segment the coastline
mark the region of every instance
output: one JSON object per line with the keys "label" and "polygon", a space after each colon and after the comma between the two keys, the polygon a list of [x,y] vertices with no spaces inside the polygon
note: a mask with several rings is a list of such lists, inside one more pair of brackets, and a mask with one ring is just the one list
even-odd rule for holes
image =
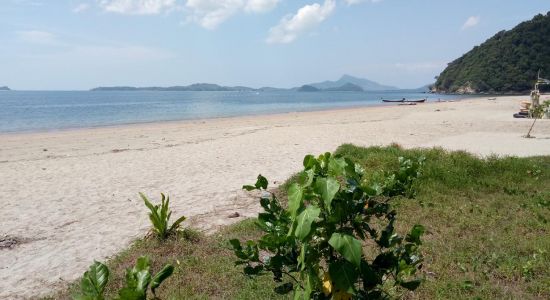
{"label": "coastline", "polygon": [[[164,120],[152,121],[134,122],[115,124],[110,124],[93,126],[75,127],[56,128],[50,129],[42,129],[18,131],[12,131],[0,132],[0,136],[15,135],[28,135],[53,133],[51,134],[74,131],[82,131],[100,129],[122,129],[128,127],[134,127],[152,125],[180,125],[201,122],[209,122],[219,120],[233,119],[250,118],[269,116],[296,114],[321,112],[326,111],[336,111],[362,109],[385,107],[391,107],[395,104],[381,103],[380,104],[368,105],[361,105],[341,107],[322,108],[314,109],[316,108],[286,112],[275,112],[269,113],[265,112],[259,113],[251,113],[239,115],[212,117],[201,118],[203,117],[174,120]],[[437,103],[439,102],[427,102],[423,104]],[[453,101],[461,101],[459,100],[450,100]]]}
{"label": "coastline", "polygon": [[[182,125],[192,123],[198,123],[209,122],[219,120],[225,120],[251,118],[270,116],[285,116],[291,114],[303,114],[321,112],[341,111],[363,109],[390,107],[394,107],[399,106],[394,103],[380,103],[369,105],[360,104],[340,107],[316,108],[306,108],[302,110],[283,112],[275,112],[247,113],[235,115],[214,117],[202,117],[183,119],[134,122],[115,124],[111,124],[92,126],[55,128],[49,129],[38,129],[18,131],[8,131],[4,132],[0,131],[0,136],[46,134],[50,133],[53,134],[66,132],[102,129],[123,129],[129,127],[135,127],[151,125]],[[419,105],[426,105],[450,102],[458,102],[466,100],[470,101],[479,100],[483,101],[484,95],[472,95],[472,97],[464,98],[450,99],[439,101],[428,101]],[[456,94],[457,97],[464,97],[465,95]]]}
{"label": "coastline", "polygon": [[[391,105],[380,101],[381,94],[359,93],[352,93],[348,94],[339,92],[335,95],[336,99],[343,96],[342,101],[327,100],[327,95],[331,95],[332,92],[321,93],[319,101],[313,101],[316,96],[305,98],[291,104],[286,103],[278,107],[271,107],[269,101],[264,108],[255,108],[257,99],[252,98],[238,104],[239,110],[231,110],[223,101],[223,96],[214,101],[220,101],[224,109],[205,111],[198,110],[193,113],[186,107],[177,106],[178,113],[172,114],[157,110],[153,104],[148,108],[146,102],[134,113],[130,116],[119,111],[102,111],[108,117],[97,119],[97,116],[86,116],[85,111],[79,111],[75,114],[71,115],[66,114],[59,116],[48,111],[44,116],[40,115],[39,122],[34,122],[33,115],[29,114],[20,116],[28,122],[16,125],[16,121],[8,116],[13,109],[17,115],[17,104],[14,108],[8,105],[4,122],[0,126],[0,134],[38,133],[64,131],[70,130],[125,126],[129,125],[187,121],[206,120],[222,118],[235,118],[247,116],[259,116],[266,115],[343,109],[350,108],[375,107]],[[78,95],[70,96],[76,99],[82,98],[83,103],[73,103],[68,106],[91,105],[88,109],[93,111],[104,106],[124,104],[126,100],[114,97],[114,104],[108,101],[100,104],[94,104],[95,99],[90,99],[87,91],[85,95]],[[58,105],[64,106],[66,104],[57,104],[51,93],[73,93],[73,91],[49,91],[45,101],[54,107]],[[453,100],[457,101],[465,97],[461,95],[438,95],[445,100]],[[427,98],[429,102],[435,102],[437,97],[432,98],[427,94],[423,94],[422,98]],[[269,97],[295,97],[296,95],[283,95],[275,93]],[[169,102],[171,99],[162,99],[160,103]],[[72,116],[82,114],[83,118],[76,118]],[[206,92],[216,95],[220,92]],[[40,114],[40,107],[34,112]],[[208,99],[202,99],[196,103],[200,103]],[[171,92],[157,92],[161,93],[173,93]],[[310,92],[305,95],[312,96]],[[15,98],[10,101],[17,102]],[[31,103],[30,108],[34,109]],[[149,93],[158,93],[153,91]]]}
{"label": "coastline", "polygon": [[[465,150],[481,156],[496,155],[550,155],[550,119],[537,122],[534,133],[535,139],[522,138],[531,124],[530,120],[512,119],[520,100],[526,98],[511,96],[488,102],[478,98],[449,102],[431,102],[414,106],[375,106],[302,112],[135,124],[41,132],[0,134],[0,198],[4,220],[0,234],[21,237],[25,242],[11,249],[0,249],[0,266],[4,266],[0,275],[0,298],[24,298],[46,294],[78,277],[94,259],[101,260],[122,250],[148,230],[149,225],[145,209],[136,194],[141,191],[156,200],[161,191],[171,195],[174,214],[189,216],[186,225],[210,232],[221,226],[257,215],[259,204],[239,189],[244,184],[251,183],[260,172],[269,179],[271,185],[278,185],[299,169],[303,155],[333,151],[341,143],[353,143],[361,146],[384,145],[396,142],[405,147],[442,147],[449,150]],[[239,211],[240,218],[227,218],[228,214]]]}

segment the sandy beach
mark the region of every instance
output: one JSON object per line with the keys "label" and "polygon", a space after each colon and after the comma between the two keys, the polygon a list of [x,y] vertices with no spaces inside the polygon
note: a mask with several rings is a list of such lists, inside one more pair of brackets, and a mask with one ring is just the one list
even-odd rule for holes
{"label": "sandy beach", "polygon": [[[259,210],[257,201],[240,190],[242,185],[252,183],[260,172],[275,186],[300,169],[303,156],[335,150],[341,143],[351,143],[362,146],[385,145],[395,142],[405,147],[441,147],[451,150],[464,150],[483,156],[494,154],[519,156],[550,155],[550,120],[538,120],[530,140],[524,137],[533,120],[511,118],[518,111],[519,101],[529,97],[498,97],[496,101],[489,101],[485,98],[410,106],[375,107],[205,120],[145,124],[39,133],[5,134],[0,136],[0,212],[1,218],[0,237],[17,237],[21,243],[8,249],[0,249],[0,299],[28,298],[47,294],[78,278],[93,260],[103,260],[115,254],[146,233],[149,227],[146,209],[137,194],[142,191],[157,202],[160,191],[170,195],[175,216],[185,215],[190,218],[185,224],[210,232],[221,226],[256,215]],[[234,212],[241,214],[239,218],[227,218]]]}

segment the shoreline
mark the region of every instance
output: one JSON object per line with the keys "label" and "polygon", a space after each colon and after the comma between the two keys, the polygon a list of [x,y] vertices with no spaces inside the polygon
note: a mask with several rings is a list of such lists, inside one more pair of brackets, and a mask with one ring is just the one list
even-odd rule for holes
{"label": "shoreline", "polygon": [[[257,214],[260,208],[256,200],[241,190],[242,185],[252,183],[259,173],[269,178],[271,186],[277,186],[300,169],[304,155],[333,151],[344,142],[363,146],[384,146],[395,142],[406,148],[423,147],[441,147],[448,150],[463,150],[485,157],[493,154],[523,156],[550,155],[550,120],[541,120],[535,125],[534,139],[521,138],[532,124],[531,120],[512,118],[524,96],[484,101],[478,98],[450,102],[433,102],[412,106],[392,105],[264,115],[154,123],[36,133],[0,134],[0,200],[3,204],[0,212],[4,220],[0,234],[18,237],[24,242],[11,249],[0,249],[0,298],[21,299],[46,295],[79,277],[93,260],[102,260],[119,252],[150,228],[147,212],[137,193],[143,192],[156,202],[161,191],[170,196],[174,215],[188,216],[185,225],[207,232]],[[239,218],[227,218],[233,212],[239,212]]]}
{"label": "shoreline", "polygon": [[[79,127],[71,127],[48,129],[42,129],[18,131],[14,131],[0,132],[0,136],[15,135],[25,135],[42,134],[53,133],[51,134],[73,131],[104,129],[117,129],[128,127],[137,127],[137,126],[170,124],[175,125],[180,124],[212,121],[230,119],[240,119],[240,118],[269,116],[284,115],[300,113],[310,113],[326,111],[335,111],[361,109],[379,107],[390,107],[396,105],[388,104],[380,104],[376,105],[363,105],[343,107],[314,109],[301,111],[262,113],[254,114],[256,113],[230,116],[209,117],[203,118],[202,117],[174,120],[162,120],[152,121],[134,122],[115,124]],[[429,102],[423,103],[428,105]],[[460,100],[452,100],[456,102]]]}
{"label": "shoreline", "polygon": [[[43,134],[53,134],[66,132],[102,129],[119,129],[129,127],[134,127],[150,125],[160,125],[164,124],[169,125],[181,125],[189,123],[206,122],[221,120],[247,118],[253,118],[267,116],[283,116],[291,114],[303,114],[321,112],[340,111],[375,108],[390,107],[398,107],[399,105],[392,103],[377,103],[379,104],[367,105],[360,105],[340,107],[335,107],[301,110],[285,112],[267,112],[244,114],[228,116],[211,117],[201,118],[203,117],[173,120],[165,120],[134,122],[91,126],[77,127],[68,127],[48,129],[38,129],[18,131],[8,131],[4,132],[0,131],[0,136],[28,135]],[[420,105],[427,105],[440,103],[465,101],[482,100],[482,96],[475,96],[475,98],[463,98],[438,101],[426,101],[428,102],[417,104]]]}
{"label": "shoreline", "polygon": [[[236,118],[250,116],[259,116],[277,114],[309,112],[332,110],[361,108],[370,107],[391,106],[391,103],[384,103],[379,99],[371,99],[363,101],[350,101],[353,103],[346,103],[346,100],[342,106],[339,101],[334,101],[331,106],[324,107],[322,106],[317,106],[313,103],[308,107],[303,107],[293,110],[286,108],[281,108],[275,111],[268,110],[256,111],[249,111],[245,110],[240,112],[235,112],[225,115],[222,113],[215,113],[210,116],[183,116],[171,119],[144,120],[142,121],[139,120],[127,121],[119,123],[115,120],[103,124],[81,125],[60,125],[57,127],[46,124],[38,125],[41,127],[26,129],[8,129],[4,131],[0,130],[0,135],[20,134],[31,133],[59,132],[82,129],[87,129],[124,126],[142,124],[165,123],[204,120],[210,120],[224,118]],[[462,95],[450,95],[424,94],[424,98],[428,99],[427,103],[439,102],[437,96],[443,97],[447,101],[459,101],[463,99],[471,99],[480,98],[483,96],[476,95],[466,98],[468,96]],[[50,91],[53,92],[73,92],[71,91]]]}

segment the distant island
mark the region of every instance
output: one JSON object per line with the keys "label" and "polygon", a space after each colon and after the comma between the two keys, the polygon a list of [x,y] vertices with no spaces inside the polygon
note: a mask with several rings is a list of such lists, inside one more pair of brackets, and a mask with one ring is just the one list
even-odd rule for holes
{"label": "distant island", "polygon": [[11,89],[9,87],[5,86],[0,86],[0,91],[10,91]]}
{"label": "distant island", "polygon": [[550,12],[545,15],[539,14],[529,21],[521,23],[509,31],[501,31],[483,43],[449,64],[445,70],[436,78],[432,91],[442,93],[474,94],[479,93],[523,93],[531,90],[537,78],[540,69],[542,78],[550,78]]}
{"label": "distant island", "polygon": [[337,87],[326,88],[322,89],[314,86],[312,85],[304,85],[296,89],[296,91],[301,92],[321,92],[326,91],[351,92],[361,92],[366,91],[360,86],[356,85],[352,83],[346,83],[342,85]]}
{"label": "distant island", "polygon": [[158,87],[132,87],[126,86],[104,87],[99,87],[91,89],[91,91],[254,91],[255,89],[247,87],[241,86],[232,87],[222,86],[216,84],[202,83],[198,83],[185,86]]}
{"label": "distant island", "polygon": [[243,86],[222,86],[217,84],[205,83],[198,83],[185,86],[157,87],[139,87],[125,86],[99,87],[91,89],[91,91],[242,91],[270,92],[277,91],[292,91],[305,92],[344,91],[355,92],[371,91],[394,90],[399,90],[396,87],[383,85],[367,79],[359,78],[348,75],[344,75],[338,80],[307,84],[302,86],[288,89],[271,87],[254,88]]}
{"label": "distant island", "polygon": [[356,87],[360,87],[363,91],[377,91],[394,90],[398,90],[399,88],[392,86],[383,85],[373,81],[367,79],[355,77],[350,75],[343,75],[341,78],[335,81],[327,81],[316,83],[306,84],[321,90],[341,89],[340,88],[346,89],[347,88],[356,89]]}

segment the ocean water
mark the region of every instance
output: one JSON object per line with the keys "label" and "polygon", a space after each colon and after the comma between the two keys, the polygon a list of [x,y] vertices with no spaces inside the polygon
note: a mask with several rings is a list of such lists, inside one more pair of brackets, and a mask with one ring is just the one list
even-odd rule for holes
{"label": "ocean water", "polygon": [[288,91],[266,92],[225,92],[129,91],[8,91],[0,93],[0,133],[16,132],[45,131],[74,128],[80,128],[139,123],[224,117],[319,110],[337,108],[384,105],[379,99],[420,99],[428,97],[428,101],[454,99],[458,96],[400,92],[300,92]]}

